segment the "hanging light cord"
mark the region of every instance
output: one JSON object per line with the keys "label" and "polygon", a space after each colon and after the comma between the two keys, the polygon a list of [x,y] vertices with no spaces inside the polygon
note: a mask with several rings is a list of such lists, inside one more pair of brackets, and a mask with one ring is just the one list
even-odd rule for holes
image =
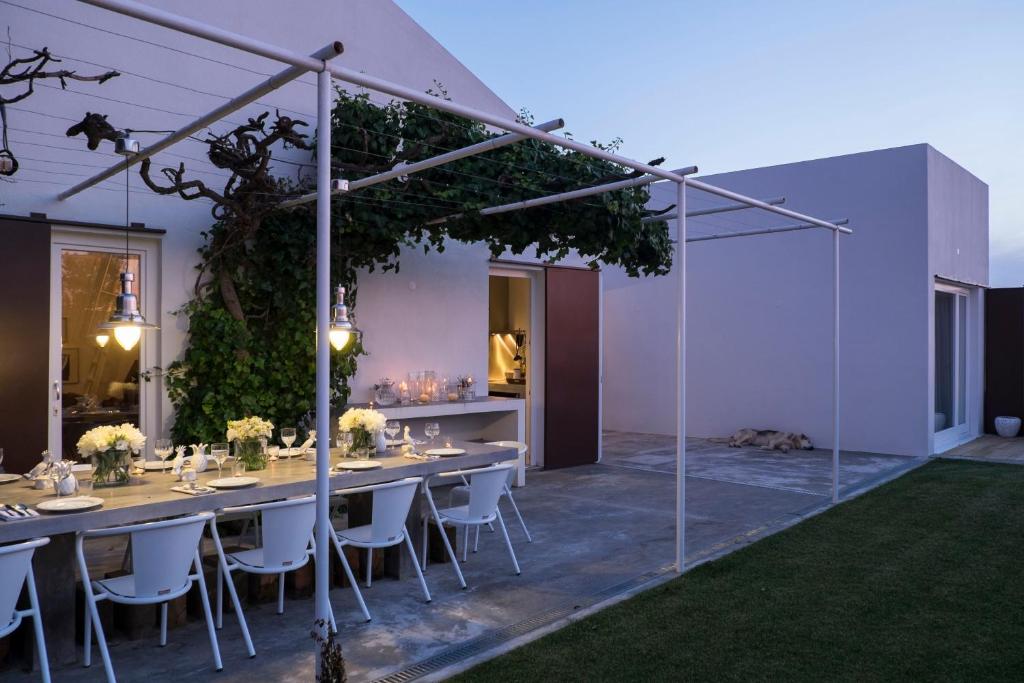
{"label": "hanging light cord", "polygon": [[125,182],[126,194],[125,192],[126,222],[125,220],[126,231],[125,273],[129,271],[130,256],[129,255],[130,217],[129,209],[130,191],[130,187],[129,183],[130,175],[130,155],[126,154]]}

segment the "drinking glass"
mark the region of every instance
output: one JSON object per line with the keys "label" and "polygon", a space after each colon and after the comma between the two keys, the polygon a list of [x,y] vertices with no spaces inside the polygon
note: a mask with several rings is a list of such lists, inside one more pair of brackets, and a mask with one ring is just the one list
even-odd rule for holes
{"label": "drinking glass", "polygon": [[291,447],[296,439],[296,428],[282,428],[280,431],[280,440],[288,450],[289,455],[291,455]]}
{"label": "drinking glass", "polygon": [[4,449],[2,448],[0,448],[0,466],[2,466],[2,464],[4,457]]}
{"label": "drinking glass", "polygon": [[400,421],[396,420],[388,420],[385,425],[385,433],[389,436],[392,441],[394,441],[401,429]]}
{"label": "drinking glass", "polygon": [[439,423],[435,422],[427,422],[424,427],[424,431],[425,435],[429,438],[432,446],[436,436],[440,435],[440,430]]}
{"label": "drinking glass", "polygon": [[211,454],[218,467],[218,477],[222,476],[222,468],[227,459],[229,452],[229,445],[226,443],[213,443],[211,446]]}
{"label": "drinking glass", "polygon": [[164,461],[174,453],[173,444],[171,439],[163,438],[155,440],[154,452],[161,461]]}
{"label": "drinking glass", "polygon": [[336,446],[341,452],[341,457],[347,457],[350,455],[353,442],[353,434],[350,432],[338,432],[336,439]]}

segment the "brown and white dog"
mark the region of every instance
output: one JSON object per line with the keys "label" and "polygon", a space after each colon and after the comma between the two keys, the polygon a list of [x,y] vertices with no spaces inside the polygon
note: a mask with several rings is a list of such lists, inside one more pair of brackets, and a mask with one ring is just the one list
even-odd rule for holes
{"label": "brown and white dog", "polygon": [[729,446],[736,447],[752,446],[772,450],[779,450],[785,453],[792,449],[813,450],[813,445],[809,438],[803,433],[794,433],[771,430],[759,430],[747,428],[736,431],[728,441]]}

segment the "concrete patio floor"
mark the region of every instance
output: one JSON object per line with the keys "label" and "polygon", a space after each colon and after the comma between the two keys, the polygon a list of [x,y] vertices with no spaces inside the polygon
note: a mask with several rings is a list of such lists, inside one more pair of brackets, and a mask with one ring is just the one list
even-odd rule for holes
{"label": "concrete patio floor", "polygon": [[[411,680],[418,676],[435,677],[447,667],[481,656],[503,644],[667,575],[674,555],[674,437],[606,432],[603,463],[564,470],[529,472],[527,486],[514,492],[535,541],[529,545],[516,523],[509,521],[510,533],[523,573],[516,577],[499,537],[483,531],[479,551],[463,566],[469,588],[461,591],[450,565],[431,565],[426,576],[434,601],[425,605],[415,579],[377,581],[363,592],[374,621],[363,623],[350,589],[334,589],[331,596],[351,680]],[[796,522],[829,504],[831,452],[819,450],[785,454],[729,447],[690,438],[688,466],[687,554],[690,562],[718,555]],[[220,642],[225,668],[215,675],[203,622],[197,620],[170,632],[168,647],[159,649],[156,638],[132,641],[111,638],[111,656],[120,680],[156,682],[189,679],[244,683],[254,680],[313,681],[312,642],[309,635],[312,599],[287,600],[285,615],[277,615],[272,602],[245,607],[258,656],[247,658],[232,611],[226,610]],[[844,452],[841,468],[844,498],[920,465],[923,459]],[[92,669],[73,667],[55,670],[55,681],[97,681],[104,678],[97,651]],[[21,671],[0,670],[4,681],[35,680]]]}

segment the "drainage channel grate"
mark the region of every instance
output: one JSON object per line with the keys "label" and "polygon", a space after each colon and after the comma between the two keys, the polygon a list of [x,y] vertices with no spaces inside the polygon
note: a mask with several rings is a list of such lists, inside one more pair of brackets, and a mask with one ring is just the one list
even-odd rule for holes
{"label": "drainage channel grate", "polygon": [[618,584],[613,585],[589,595],[573,604],[545,611],[523,621],[491,631],[474,639],[452,647],[402,670],[378,679],[373,683],[406,683],[466,660],[567,617],[576,612],[632,590],[672,570],[670,566],[650,571]]}

